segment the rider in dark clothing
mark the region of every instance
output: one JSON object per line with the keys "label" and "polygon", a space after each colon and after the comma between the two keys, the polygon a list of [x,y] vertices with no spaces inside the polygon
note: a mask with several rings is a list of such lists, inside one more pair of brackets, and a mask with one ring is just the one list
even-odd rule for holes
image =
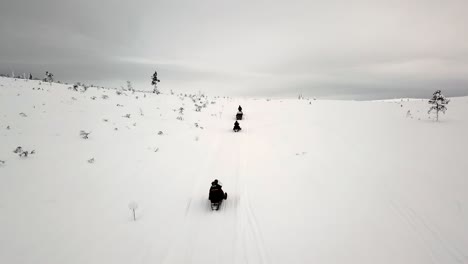
{"label": "rider in dark clothing", "polygon": [[238,111],[241,112],[242,112],[242,108],[239,104]]}
{"label": "rider in dark clothing", "polygon": [[213,202],[218,202],[222,200],[223,200],[225,195],[221,185],[220,186],[217,179],[215,179],[212,183],[209,193],[209,200]]}
{"label": "rider in dark clothing", "polygon": [[236,132],[240,131],[241,129],[241,128],[238,122],[237,123],[237,119],[234,124],[234,126],[233,130]]}

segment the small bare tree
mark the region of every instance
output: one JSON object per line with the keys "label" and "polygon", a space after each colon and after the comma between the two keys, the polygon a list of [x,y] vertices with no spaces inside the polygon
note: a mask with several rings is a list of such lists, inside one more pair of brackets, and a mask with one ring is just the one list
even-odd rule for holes
{"label": "small bare tree", "polygon": [[157,86],[160,81],[157,76],[157,71],[155,71],[152,77],[152,81],[151,84],[153,85],[154,89],[153,88],[153,93],[158,94],[160,94],[160,91],[158,90]]}
{"label": "small bare tree", "polygon": [[133,92],[131,93],[135,93],[135,89],[134,89],[132,84],[131,81],[127,81],[127,90]]}
{"label": "small bare tree", "polygon": [[433,104],[432,105],[428,112],[430,114],[434,109],[436,112],[436,121],[438,121],[439,115],[439,111],[442,111],[445,115],[445,112],[447,109],[446,105],[450,102],[450,99],[447,99],[443,94],[442,96],[441,90],[437,90],[437,91],[433,93],[433,97],[429,100],[429,104]]}

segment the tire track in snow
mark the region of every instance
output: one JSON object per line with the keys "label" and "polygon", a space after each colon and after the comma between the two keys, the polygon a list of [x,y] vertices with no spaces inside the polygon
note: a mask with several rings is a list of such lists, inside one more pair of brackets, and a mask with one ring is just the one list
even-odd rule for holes
{"label": "tire track in snow", "polygon": [[[422,241],[429,251],[433,263],[447,263],[445,259],[451,259],[455,261],[454,263],[467,263],[468,257],[463,254],[459,248],[450,244],[447,239],[441,236],[439,231],[433,224],[431,225],[427,219],[412,208],[407,206],[403,206],[393,200],[391,204],[400,217],[405,220],[410,228]],[[440,258],[444,258],[439,261]]]}
{"label": "tire track in snow", "polygon": [[[219,129],[220,133],[215,131],[216,142],[212,143],[212,152],[207,154],[211,156],[205,163],[205,167],[195,182],[191,196],[187,202],[181,227],[175,238],[173,243],[165,258],[163,263],[231,263],[236,256],[235,245],[236,238],[238,233],[236,228],[237,220],[237,193],[240,172],[239,169],[239,135],[230,133],[225,133],[223,129]],[[228,194],[228,200],[224,201],[219,211],[212,211],[207,198],[208,194],[208,186],[202,187],[207,183],[211,182],[214,178],[218,178],[222,182],[227,184],[225,190]]]}
{"label": "tire track in snow", "polygon": [[[167,251],[162,263],[190,263],[194,252],[192,246],[199,237],[198,228],[201,222],[197,221],[192,221],[199,217],[196,212],[203,211],[211,211],[208,202],[203,200],[199,194],[206,177],[204,173],[199,173],[197,176],[185,207],[184,216],[181,225],[180,231],[176,234],[171,243],[171,245]],[[207,153],[207,158],[201,167],[203,172],[207,171],[214,160],[218,155],[220,150],[219,145],[219,136],[217,135],[212,141],[212,146]],[[204,207],[202,202],[205,202],[206,206]]]}
{"label": "tire track in snow", "polygon": [[435,240],[436,241],[445,248],[446,252],[454,258],[459,263],[464,263],[468,260],[466,256],[464,256],[462,252],[455,246],[452,246],[447,240],[447,239],[441,236],[438,228],[433,224],[431,225],[429,221],[423,215],[419,214],[417,214],[415,210],[411,208],[408,207],[408,211],[412,214],[412,217],[422,225],[432,236]]}
{"label": "tire track in snow", "polygon": [[[252,206],[247,185],[243,184],[242,189],[239,189],[240,198],[239,215],[240,219],[239,220],[240,223],[238,232],[241,232],[242,236],[242,247],[245,263],[269,263],[264,241],[263,236]],[[240,173],[239,174],[239,180],[244,183],[244,179],[245,175],[248,175],[248,167],[247,163],[249,158],[248,153],[241,150],[245,144],[244,134],[242,135],[239,153],[242,157],[239,162]],[[252,243],[256,250],[257,259],[249,259],[247,244]]]}

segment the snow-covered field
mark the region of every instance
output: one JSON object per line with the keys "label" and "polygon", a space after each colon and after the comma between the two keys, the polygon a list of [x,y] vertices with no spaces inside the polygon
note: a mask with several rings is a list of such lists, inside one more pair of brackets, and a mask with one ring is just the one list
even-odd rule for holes
{"label": "snow-covered field", "polygon": [[[0,263],[10,264],[121,263],[358,263],[422,263],[468,263],[468,97],[453,98],[438,123],[429,118],[427,100],[398,100],[372,102],[305,100],[263,100],[204,97],[200,95],[172,95],[167,91],[160,95],[126,92],[118,96],[115,90],[90,88],[84,93],[71,90],[66,85],[0,78],[0,161],[0,213]],[[207,198],[210,182],[216,178],[220,180],[229,196],[219,211],[211,211]],[[238,104],[243,106],[245,116],[240,134],[231,131]],[[22,158],[12,152],[19,146],[36,153]],[[135,222],[128,206],[133,200],[138,204]],[[206,106],[196,113],[193,100]],[[80,136],[80,130],[91,132],[87,140]]]}

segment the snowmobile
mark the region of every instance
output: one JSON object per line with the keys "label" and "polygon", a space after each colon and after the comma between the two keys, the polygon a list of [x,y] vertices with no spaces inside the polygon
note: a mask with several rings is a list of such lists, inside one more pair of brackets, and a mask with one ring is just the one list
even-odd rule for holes
{"label": "snowmobile", "polygon": [[220,207],[223,201],[227,199],[227,193],[226,193],[222,190],[220,185],[212,185],[209,192],[209,199],[211,203],[211,209],[214,210],[219,210]]}
{"label": "snowmobile", "polygon": [[227,193],[224,193],[224,198],[218,201],[215,201],[211,200],[211,209],[214,210],[219,210],[220,207],[224,199],[225,201],[227,198]]}
{"label": "snowmobile", "polygon": [[240,110],[239,112],[237,112],[236,116],[236,120],[242,120],[243,118],[243,114]]}

